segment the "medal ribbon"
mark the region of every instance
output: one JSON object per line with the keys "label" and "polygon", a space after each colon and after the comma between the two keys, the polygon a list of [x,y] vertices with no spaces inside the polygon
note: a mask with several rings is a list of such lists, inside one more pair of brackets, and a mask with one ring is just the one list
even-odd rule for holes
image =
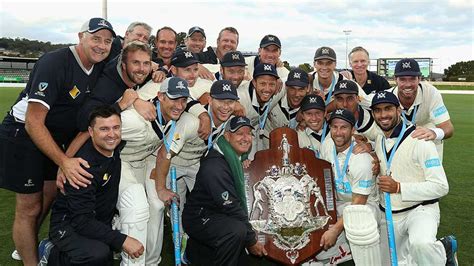
{"label": "medal ribbon", "polygon": [[263,120],[262,117],[260,114],[260,112],[258,112],[259,116],[259,128],[262,133],[267,119],[267,118],[271,103],[272,103],[272,99],[270,99],[270,100],[266,105],[264,108],[265,108],[263,115]]}
{"label": "medal ribbon", "polygon": [[212,111],[211,107],[209,105],[208,112],[210,118],[211,124],[211,132],[208,137],[207,150],[209,151],[212,147],[213,146],[212,139],[213,131],[212,133],[212,128],[214,124],[213,120]]}
{"label": "medal ribbon", "polygon": [[[335,81],[334,72],[332,75],[332,79],[331,84],[329,88],[329,90],[326,98],[325,101],[326,106],[330,103],[332,95],[334,88],[336,82]],[[324,95],[324,88],[318,80],[319,85],[320,89],[321,87]]]}
{"label": "medal ribbon", "polygon": [[[167,153],[167,156],[171,155],[170,153],[171,143],[173,139],[176,127],[176,121],[172,120],[171,123],[171,128],[167,138],[164,131],[163,120],[160,106],[160,102],[158,100],[156,103],[157,116],[158,116],[159,123],[163,128],[163,142],[164,142]],[[172,158],[167,158],[170,159]]]}
{"label": "medal ribbon", "polygon": [[[342,173],[340,167],[338,158],[337,157],[336,147],[334,146],[333,152],[334,158],[334,162],[336,170],[337,177],[336,182],[336,187],[341,184],[344,184],[343,180],[346,175],[349,161],[354,145],[354,141],[351,141],[350,147],[346,156],[346,158],[343,166]],[[341,189],[343,190],[345,190],[345,188]],[[341,190],[340,189],[336,188],[339,190]]]}
{"label": "medal ribbon", "polygon": [[[416,105],[413,110],[412,115],[411,124],[415,124],[416,116],[418,107],[420,106],[418,105]],[[405,112],[402,112],[402,116],[406,123],[407,121],[408,123],[408,120],[406,116]]]}
{"label": "medal ribbon", "polygon": [[396,151],[406,130],[406,124],[404,120],[402,120],[402,128],[400,133],[397,139],[395,144],[392,148],[389,158],[387,158],[387,155],[385,143],[385,137],[382,138],[382,147],[387,168],[386,173],[388,175],[390,175],[391,172],[390,171],[392,161]]}

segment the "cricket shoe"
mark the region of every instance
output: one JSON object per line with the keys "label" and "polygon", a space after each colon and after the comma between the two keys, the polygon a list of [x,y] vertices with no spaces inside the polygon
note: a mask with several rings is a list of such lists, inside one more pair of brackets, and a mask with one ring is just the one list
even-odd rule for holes
{"label": "cricket shoe", "polygon": [[51,250],[54,246],[54,244],[48,239],[43,239],[39,244],[38,251],[39,257],[39,261],[38,266],[46,266],[48,263],[48,261]]}
{"label": "cricket shoe", "polygon": [[446,259],[447,257],[446,264],[448,266],[458,266],[458,261],[457,256],[458,246],[456,237],[453,235],[448,235],[450,236],[441,237],[443,238],[439,239],[443,245],[446,251]]}
{"label": "cricket shoe", "polygon": [[12,252],[11,257],[11,258],[18,261],[22,261],[22,259],[18,251],[16,249]]}

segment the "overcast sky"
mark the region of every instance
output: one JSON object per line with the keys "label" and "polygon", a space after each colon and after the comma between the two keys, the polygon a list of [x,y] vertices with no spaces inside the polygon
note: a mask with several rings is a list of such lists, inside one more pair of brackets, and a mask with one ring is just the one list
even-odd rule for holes
{"label": "overcast sky", "polygon": [[[306,62],[311,64],[315,50],[321,46],[329,46],[335,49],[338,59],[338,68],[345,68],[346,37],[343,30],[351,30],[348,40],[349,51],[353,46],[362,46],[369,50],[371,59],[391,57],[429,57],[434,59],[433,71],[438,72],[459,61],[474,60],[474,0],[430,1],[254,1],[195,1],[191,2],[177,1],[130,1],[108,0],[108,18],[119,35],[123,35],[129,23],[133,21],[143,21],[149,23],[155,30],[163,26],[172,26],[177,32],[186,31],[196,25],[204,28],[207,35],[207,44],[215,46],[217,35],[220,29],[227,26],[233,26],[238,29],[240,36],[239,51],[256,51],[261,38],[267,34],[276,34],[282,41],[282,60],[286,60],[295,65]],[[74,0],[48,1],[0,0],[0,37],[19,37],[57,43],[77,42],[77,31],[88,18],[102,16],[102,0]]]}

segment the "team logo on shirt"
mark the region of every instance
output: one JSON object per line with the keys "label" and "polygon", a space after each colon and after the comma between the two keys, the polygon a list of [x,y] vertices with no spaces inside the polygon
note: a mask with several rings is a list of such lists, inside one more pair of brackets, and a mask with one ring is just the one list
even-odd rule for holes
{"label": "team logo on shirt", "polygon": [[110,181],[110,177],[111,177],[109,173],[105,173],[103,176],[103,181],[106,181],[101,185],[104,186]]}
{"label": "team logo on shirt", "polygon": [[45,91],[48,86],[48,83],[46,82],[40,82],[38,85],[38,91],[42,92]]}
{"label": "team logo on shirt", "polygon": [[231,87],[230,84],[223,84],[222,89],[224,91],[231,91]]}
{"label": "team logo on shirt", "polygon": [[232,59],[235,60],[240,60],[240,58],[239,54],[232,54]]}
{"label": "team logo on shirt", "polygon": [[293,77],[297,79],[300,79],[301,77],[301,73],[294,73],[294,76]]}
{"label": "team logo on shirt", "polygon": [[224,191],[221,195],[222,199],[224,200],[223,205],[224,206],[232,203],[232,201],[227,198],[229,198],[229,194],[228,191]]}
{"label": "team logo on shirt", "polygon": [[411,68],[410,62],[405,62],[403,63],[402,64],[402,68],[407,69],[407,68]]}
{"label": "team logo on shirt", "polygon": [[264,67],[264,71],[271,71],[272,70],[271,65],[269,65],[265,64]]}
{"label": "team logo on shirt", "polygon": [[74,86],[69,92],[70,96],[74,99],[76,99],[79,95],[81,92],[77,87],[75,84]]}

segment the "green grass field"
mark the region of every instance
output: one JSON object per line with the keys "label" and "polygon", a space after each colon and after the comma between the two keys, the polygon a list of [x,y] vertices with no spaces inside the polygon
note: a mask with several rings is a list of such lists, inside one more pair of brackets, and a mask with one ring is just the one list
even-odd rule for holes
{"label": "green grass field", "polygon": [[[449,195],[441,200],[441,222],[438,235],[454,234],[458,237],[459,251],[458,257],[461,265],[472,265],[474,261],[474,254],[470,252],[474,247],[472,240],[474,239],[474,229],[472,225],[474,209],[474,193],[469,189],[474,188],[474,171],[472,165],[474,161],[474,95],[442,95],[449,110],[455,129],[454,137],[445,142],[444,155],[444,165],[450,185]],[[14,247],[11,236],[11,231],[13,220],[15,199],[13,193],[0,189],[0,266],[7,265],[22,265],[9,257]],[[0,115],[4,115],[18,95],[19,89],[15,88],[0,88]],[[163,253],[163,265],[172,265],[172,254],[171,245],[166,244],[171,240],[168,232]],[[41,237],[45,237],[47,233],[47,222],[41,229]],[[255,265],[260,265],[262,261],[255,261]]]}

